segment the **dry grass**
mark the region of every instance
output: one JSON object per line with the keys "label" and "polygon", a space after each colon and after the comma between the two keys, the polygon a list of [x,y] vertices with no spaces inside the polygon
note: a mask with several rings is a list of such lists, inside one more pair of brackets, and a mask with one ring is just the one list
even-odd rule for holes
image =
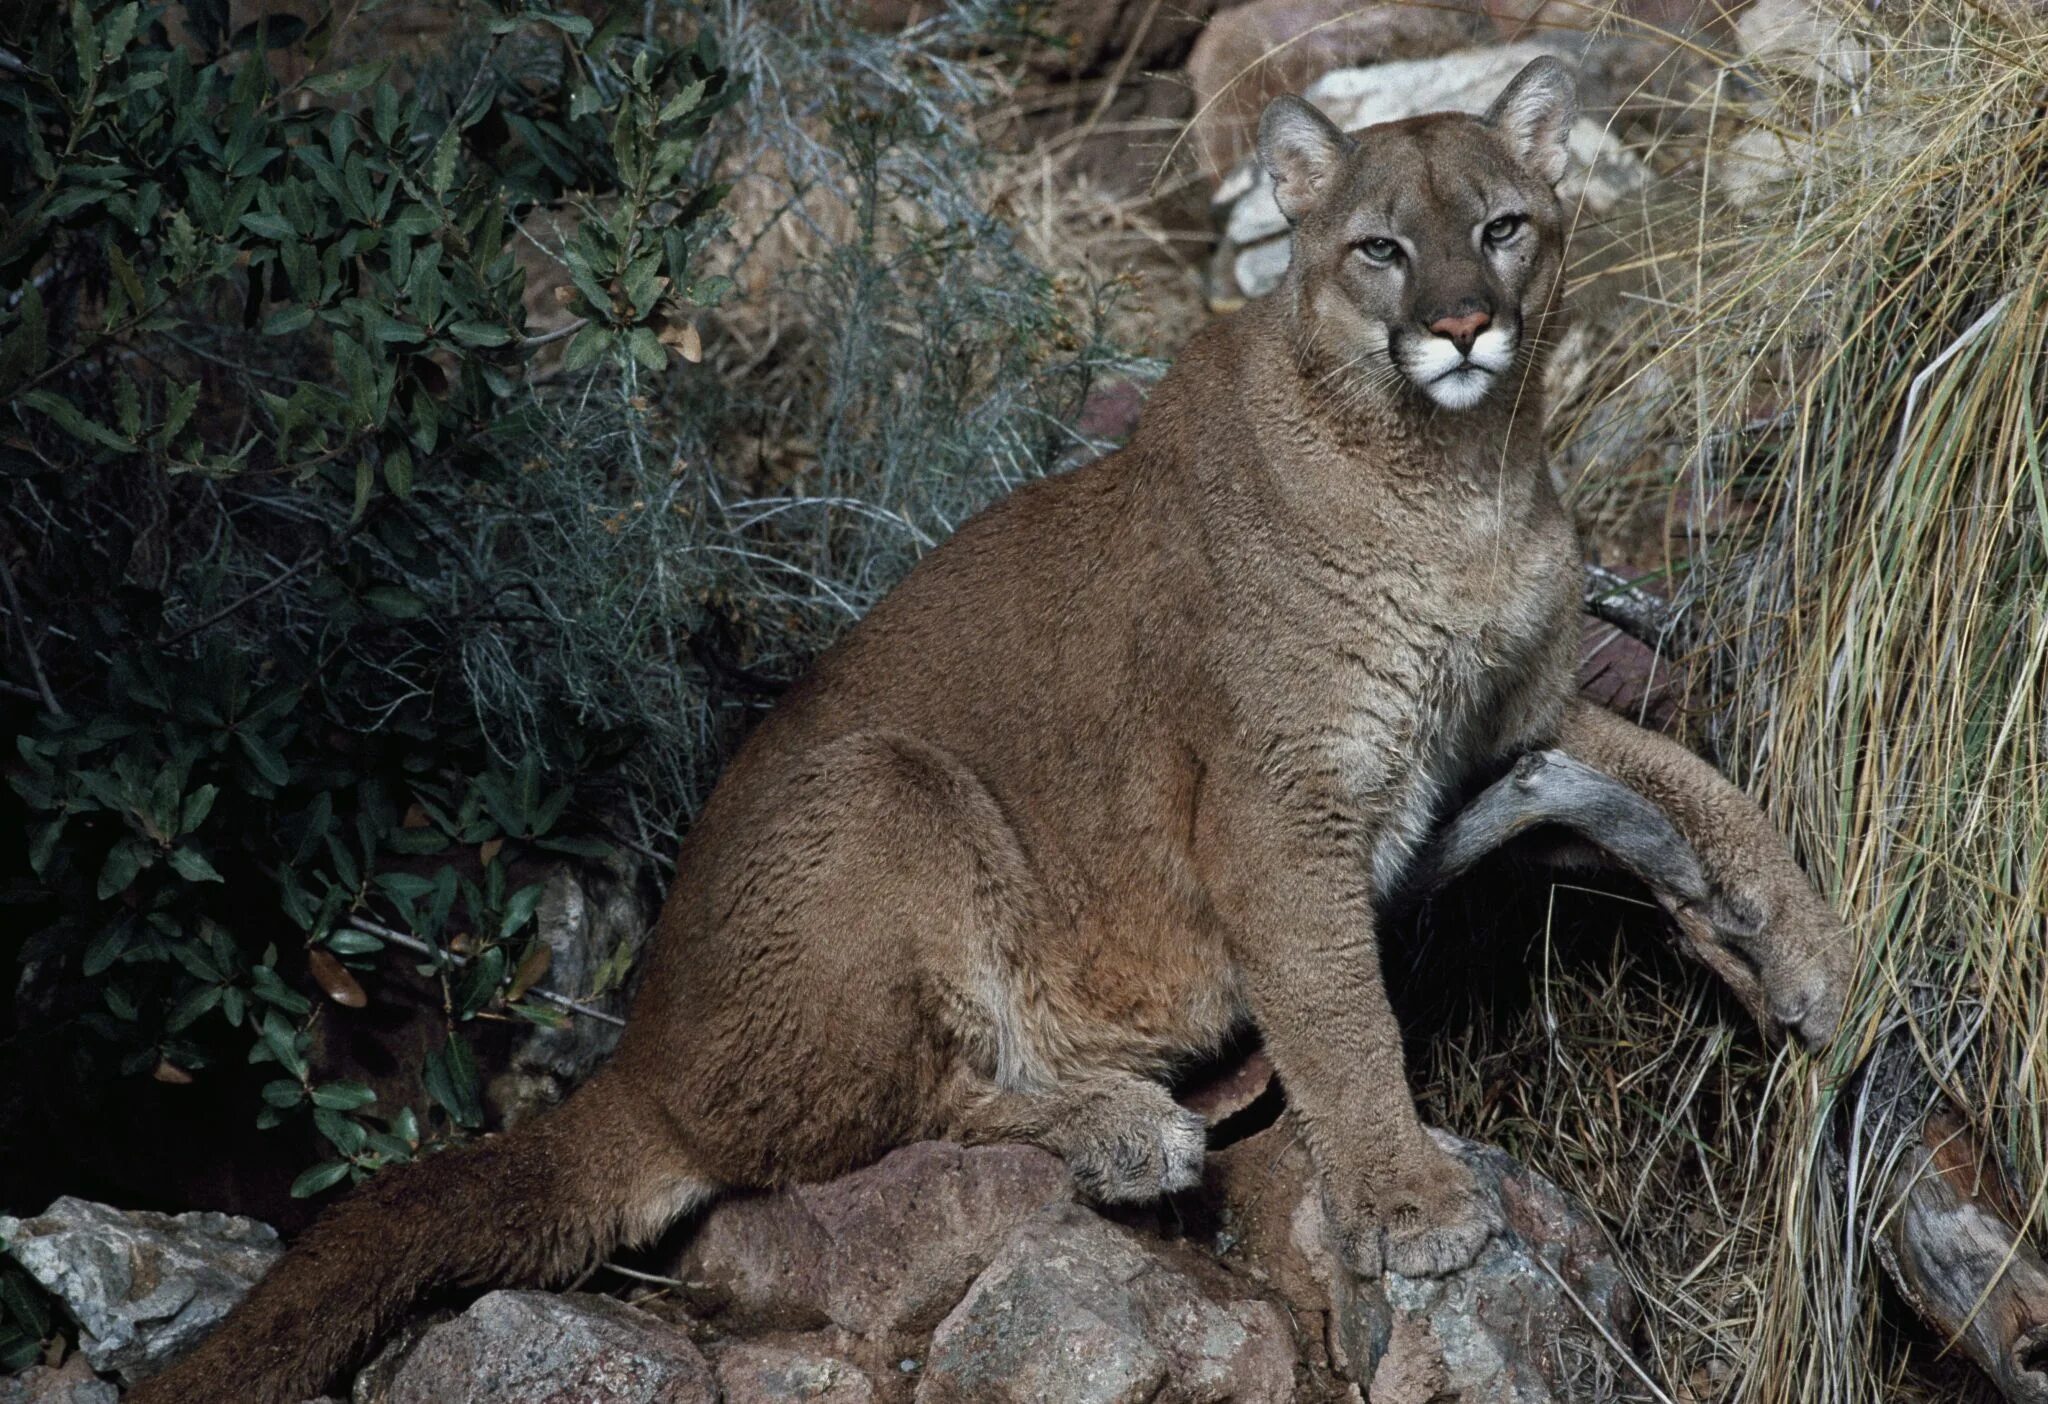
{"label": "dry grass", "polygon": [[1742,213],[1700,196],[1693,237],[1656,250],[1660,294],[1632,335],[1653,351],[1609,385],[1645,392],[1657,453],[1591,468],[1591,500],[1661,516],[1702,650],[1696,710],[1725,769],[1763,797],[1853,924],[1865,953],[1844,1039],[1825,1061],[1770,1056],[1702,996],[1703,983],[1657,961],[1545,969],[1531,1010],[1481,1038],[1448,1035],[1431,1061],[1455,1123],[1514,1147],[1595,1205],[1630,1257],[1650,1314],[1652,1367],[1676,1400],[1798,1404],[1996,1398],[1889,1298],[1868,1244],[1882,1204],[1883,1157],[1830,1153],[1846,1077],[1882,1039],[1909,1048],[1925,1089],[1945,1088],[2007,1156],[2037,1236],[2048,1220],[2048,792],[2048,373],[2048,20],[1942,0],[1871,28],[1871,80],[1853,89],[1768,74],[1750,107],[1790,141],[1793,179]]}

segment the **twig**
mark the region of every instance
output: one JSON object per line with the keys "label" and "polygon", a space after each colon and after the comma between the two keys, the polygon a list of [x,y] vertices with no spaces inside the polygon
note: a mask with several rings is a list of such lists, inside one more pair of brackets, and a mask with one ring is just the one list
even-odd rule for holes
{"label": "twig", "polygon": [[60,718],[68,715],[55,696],[46,677],[13,576],[4,556],[0,556],[0,584],[4,584],[5,591],[12,616],[20,636],[34,683],[44,705],[49,712]]}
{"label": "twig", "polygon": [[1608,1325],[1588,1307],[1551,1264],[1540,1253],[1529,1255],[1551,1278],[1621,1360],[1653,1395],[1659,1404],[1675,1404],[1674,1400],[1660,1387],[1636,1360],[1627,1347],[1618,1340]]}
{"label": "twig", "polygon": [[687,1290],[688,1284],[680,1280],[625,1267],[610,1261],[605,1261],[598,1265],[602,1269],[639,1282],[681,1290]]}
{"label": "twig", "polygon": [[284,585],[321,557],[328,547],[317,547],[309,551],[296,562],[278,575],[160,643],[160,647],[169,647],[182,642],[220,622],[250,604]]}
{"label": "twig", "polygon": [[[364,934],[376,937],[429,957],[450,960],[459,968],[468,966],[469,958],[457,953],[443,950],[417,937],[397,931],[359,916],[349,917],[350,928]],[[528,994],[575,1013],[621,1028],[626,1027],[624,1019],[543,988],[531,988]]]}
{"label": "twig", "polygon": [[1642,588],[1619,572],[1597,564],[1587,563],[1583,567],[1582,610],[1651,648],[1661,648],[1677,630],[1678,622],[1668,601]]}
{"label": "twig", "polygon": [[589,324],[589,318],[578,318],[561,327],[539,335],[520,338],[519,345],[523,348],[535,348],[571,336],[580,331]]}

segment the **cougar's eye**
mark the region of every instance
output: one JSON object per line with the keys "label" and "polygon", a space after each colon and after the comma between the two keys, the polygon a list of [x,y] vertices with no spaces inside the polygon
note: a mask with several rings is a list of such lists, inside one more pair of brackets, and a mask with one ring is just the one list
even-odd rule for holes
{"label": "cougar's eye", "polygon": [[1376,266],[1389,266],[1398,261],[1402,253],[1400,245],[1394,240],[1387,238],[1372,238],[1360,242],[1357,246],[1358,250],[1367,261]]}
{"label": "cougar's eye", "polygon": [[1491,245],[1499,245],[1508,242],[1520,231],[1526,221],[1524,216],[1519,214],[1505,214],[1490,221],[1484,226],[1483,235],[1486,242]]}

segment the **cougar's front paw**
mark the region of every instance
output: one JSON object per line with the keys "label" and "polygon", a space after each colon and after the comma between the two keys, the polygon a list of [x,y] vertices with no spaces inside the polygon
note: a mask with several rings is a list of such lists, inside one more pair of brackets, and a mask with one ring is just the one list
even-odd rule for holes
{"label": "cougar's front paw", "polygon": [[1797,871],[1774,882],[1731,884],[1694,913],[1698,929],[1681,920],[1705,962],[1719,973],[1769,1033],[1787,1032],[1815,1051],[1825,1047],[1838,1031],[1854,967],[1854,948],[1843,922]]}
{"label": "cougar's front paw", "polygon": [[1206,1124],[1202,1116],[1176,1104],[1162,1086],[1137,1081],[1092,1101],[1069,1129],[1061,1148],[1077,1187],[1086,1196],[1100,1202],[1144,1201],[1192,1187],[1200,1181],[1206,1148]]}
{"label": "cougar's front paw", "polygon": [[1440,1152],[1430,1163],[1381,1188],[1352,1224],[1333,1212],[1339,1251],[1347,1267],[1361,1276],[1376,1277],[1387,1271],[1408,1277],[1437,1277],[1457,1272],[1471,1265],[1489,1240],[1505,1226],[1499,1206],[1479,1185],[1464,1164]]}

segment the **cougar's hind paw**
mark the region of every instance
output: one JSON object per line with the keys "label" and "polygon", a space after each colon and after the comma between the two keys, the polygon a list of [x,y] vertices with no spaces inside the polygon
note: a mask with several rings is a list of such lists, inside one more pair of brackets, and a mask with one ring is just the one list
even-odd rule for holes
{"label": "cougar's hind paw", "polygon": [[1085,1127],[1077,1127],[1063,1151],[1078,1188],[1089,1198],[1106,1203],[1142,1201],[1189,1188],[1200,1182],[1206,1149],[1206,1123],[1199,1114],[1174,1104],[1163,1088],[1152,1085],[1150,1091],[1100,1108]]}

